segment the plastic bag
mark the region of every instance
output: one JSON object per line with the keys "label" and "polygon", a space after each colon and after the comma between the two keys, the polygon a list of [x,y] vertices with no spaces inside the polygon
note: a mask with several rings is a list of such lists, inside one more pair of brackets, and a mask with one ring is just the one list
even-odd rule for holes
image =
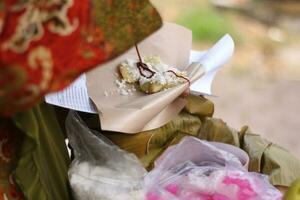
{"label": "plastic bag", "polygon": [[[240,168],[217,166],[198,166],[191,163],[186,163],[173,168],[161,177],[165,179],[161,179],[157,185],[148,190],[146,194],[146,200],[202,200],[278,200],[282,199],[282,194],[270,184],[267,177],[260,174],[248,172]],[[176,174],[170,172],[175,170]]]}
{"label": "plastic bag", "polygon": [[[186,137],[177,145],[168,150],[162,155],[153,171],[150,172],[145,178],[146,200],[278,200],[282,199],[282,194],[274,187],[269,182],[267,176],[256,173],[249,172],[244,168],[242,164],[237,161],[235,155],[225,152],[206,142],[190,137]],[[198,148],[198,152],[194,151]]]}
{"label": "plastic bag", "polygon": [[210,143],[206,141],[203,141],[194,137],[184,137],[179,144],[169,147],[155,162],[155,168],[145,179],[145,183],[147,187],[151,187],[152,184],[155,185],[163,175],[168,170],[173,167],[189,161],[199,166],[203,165],[209,165],[213,166],[216,165],[221,166],[225,166],[229,165],[241,167],[242,168],[247,166],[249,158],[246,153],[236,147],[230,145],[222,144],[226,146],[218,145],[221,143]]}
{"label": "plastic bag", "polygon": [[80,118],[76,112],[71,111],[68,116],[66,122],[66,128],[69,140],[69,142],[73,149],[75,158],[71,165],[68,173],[70,182],[74,195],[77,200],[108,200],[112,199],[115,200],[120,199],[124,200],[143,199],[142,186],[141,181],[146,172],[136,156],[120,149],[99,133],[95,131],[91,131]]}

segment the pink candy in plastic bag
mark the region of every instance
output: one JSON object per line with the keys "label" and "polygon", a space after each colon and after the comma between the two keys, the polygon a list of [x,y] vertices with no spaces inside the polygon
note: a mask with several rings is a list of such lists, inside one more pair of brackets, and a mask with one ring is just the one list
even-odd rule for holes
{"label": "pink candy in plastic bag", "polygon": [[191,170],[191,166],[183,166],[182,172],[186,167],[190,169],[187,172],[173,176],[171,175],[169,180],[160,180],[160,184],[147,192],[146,199],[149,200],[223,200],[278,200],[282,199],[282,194],[275,188],[269,184],[267,177],[256,173],[251,173],[242,169],[225,167],[195,166]]}
{"label": "pink candy in plastic bag", "polygon": [[[177,145],[173,147],[167,154],[163,155],[156,167],[153,171],[149,173],[145,179],[145,185],[147,189],[146,196],[146,200],[278,200],[282,199],[282,194],[274,187],[269,182],[267,176],[256,173],[249,172],[244,168],[242,163],[238,163],[233,154],[232,155],[226,154],[208,143],[194,138],[186,137]],[[197,142],[199,146],[205,147],[206,152],[181,152],[184,150],[188,151],[188,147],[196,146]],[[206,154],[202,160],[194,154]],[[188,156],[178,158],[177,155],[186,155]],[[221,158],[219,155],[223,155]]]}

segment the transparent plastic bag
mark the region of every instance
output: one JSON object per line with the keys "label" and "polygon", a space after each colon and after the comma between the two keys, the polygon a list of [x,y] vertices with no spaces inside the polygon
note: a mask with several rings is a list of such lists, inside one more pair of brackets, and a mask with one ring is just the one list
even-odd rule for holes
{"label": "transparent plastic bag", "polygon": [[[267,176],[256,173],[247,172],[247,171],[240,168],[217,166],[197,166],[190,163],[186,163],[176,167],[177,174],[173,174],[170,172],[165,172],[162,179],[158,183],[147,190],[146,195],[146,200],[282,200],[282,194],[274,187],[269,182]],[[172,172],[175,169],[171,169]],[[170,176],[166,176],[167,173]]]}
{"label": "transparent plastic bag", "polygon": [[74,195],[77,200],[108,200],[112,199],[115,200],[120,199],[124,200],[143,199],[142,188],[141,181],[146,172],[136,156],[120,149],[120,148],[112,143],[106,138],[98,132],[90,130],[75,111],[71,111],[68,116],[66,122],[66,128],[70,144],[74,151],[74,156],[75,158],[71,164],[68,174],[70,182]]}
{"label": "transparent plastic bag", "polygon": [[145,184],[147,187],[151,187],[151,184],[156,185],[156,184],[166,171],[173,167],[189,161],[197,165],[201,165],[204,163],[207,165],[218,165],[223,166],[232,165],[237,166],[242,168],[246,166],[249,158],[246,153],[243,154],[241,150],[236,147],[231,146],[231,148],[217,147],[215,143],[212,144],[194,137],[189,136],[183,138],[177,145],[171,146],[155,161],[155,168],[145,179]]}
{"label": "transparent plastic bag", "polygon": [[[154,169],[145,178],[144,187],[146,191],[146,200],[278,200],[282,199],[282,194],[274,187],[269,182],[267,176],[261,174],[248,172],[243,166],[242,163],[238,163],[232,154],[230,156],[227,151],[225,155],[221,150],[216,148],[210,144],[194,138],[186,137],[178,144],[159,158]],[[197,149],[202,151],[195,151]]]}

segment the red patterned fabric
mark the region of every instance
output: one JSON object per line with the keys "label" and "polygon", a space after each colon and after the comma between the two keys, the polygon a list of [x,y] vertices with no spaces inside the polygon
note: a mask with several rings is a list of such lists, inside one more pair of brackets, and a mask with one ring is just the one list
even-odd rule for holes
{"label": "red patterned fabric", "polygon": [[14,180],[11,173],[15,166],[18,158],[18,154],[23,140],[23,136],[21,132],[14,125],[12,120],[0,118],[0,200],[5,200],[10,199],[19,200],[23,199],[23,195],[18,189]]}
{"label": "red patterned fabric", "polygon": [[10,116],[15,113],[29,108],[38,102],[46,93],[59,90],[65,87],[81,73],[98,65],[118,55],[160,27],[161,23],[159,15],[147,0],[30,0],[2,0],[0,4],[0,116]]}

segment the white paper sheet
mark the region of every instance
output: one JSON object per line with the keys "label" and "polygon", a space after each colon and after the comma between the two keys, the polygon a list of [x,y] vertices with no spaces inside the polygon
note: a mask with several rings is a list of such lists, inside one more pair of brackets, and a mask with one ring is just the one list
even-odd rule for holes
{"label": "white paper sheet", "polygon": [[97,113],[97,111],[91,100],[89,98],[87,91],[85,74],[83,74],[68,87],[62,91],[46,95],[45,100],[47,103],[58,106],[74,110],[90,113]]}
{"label": "white paper sheet", "polygon": [[[207,51],[191,51],[190,58],[190,63],[195,62],[200,62],[205,68],[206,74],[197,81],[191,85],[191,93],[196,94],[208,95],[212,95],[211,88],[212,83],[214,78],[216,74],[219,70],[230,58],[233,54],[234,48],[234,43],[230,35],[227,34],[216,43],[212,48]],[[73,83],[67,88],[60,92],[50,94],[46,95],[45,100],[47,103],[66,108],[89,113],[97,113],[97,111],[93,104],[89,98],[87,91],[86,82],[86,78],[84,74],[83,74]]]}
{"label": "white paper sheet", "polygon": [[227,34],[219,40],[213,47],[206,52],[205,53],[197,52],[191,52],[191,56],[190,61],[195,62],[199,62],[205,67],[205,71],[206,71],[205,75],[197,81],[192,84],[190,88],[191,92],[195,94],[197,94],[212,95],[211,88],[213,80],[216,74],[223,65],[230,59],[233,54],[234,50],[234,42],[231,36]]}

